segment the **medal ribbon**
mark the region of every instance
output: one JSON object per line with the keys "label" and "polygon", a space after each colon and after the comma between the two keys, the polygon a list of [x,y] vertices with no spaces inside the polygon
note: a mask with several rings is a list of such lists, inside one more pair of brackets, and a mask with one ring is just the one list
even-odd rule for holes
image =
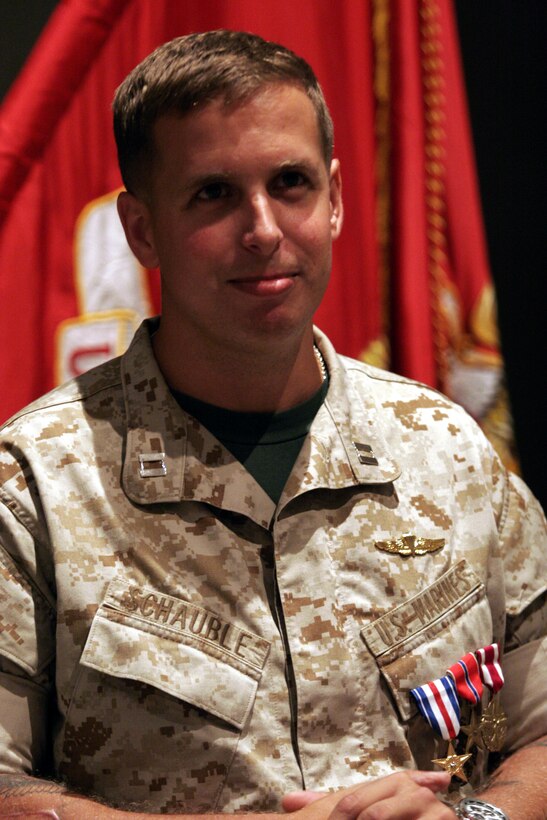
{"label": "medal ribbon", "polygon": [[492,691],[495,694],[504,686],[504,676],[499,661],[499,647],[497,643],[493,644],[477,650],[476,653],[479,663],[480,675],[484,684],[488,686]]}
{"label": "medal ribbon", "polygon": [[464,657],[454,664],[448,669],[448,673],[453,677],[458,694],[466,700],[474,704],[478,704],[481,700],[483,689],[479,664],[474,653],[467,653]]}
{"label": "medal ribbon", "polygon": [[460,727],[460,708],[453,679],[448,674],[446,676],[413,689],[409,692],[416,701],[420,712],[431,727],[446,740],[454,738],[458,735]]}

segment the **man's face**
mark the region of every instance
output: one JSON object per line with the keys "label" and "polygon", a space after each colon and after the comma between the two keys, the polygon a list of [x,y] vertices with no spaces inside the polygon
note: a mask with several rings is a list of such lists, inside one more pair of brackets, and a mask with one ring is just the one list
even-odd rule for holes
{"label": "man's face", "polygon": [[132,202],[140,217],[124,217],[122,205],[120,211],[134,252],[146,267],[160,266],[162,283],[162,332],[170,329],[176,340],[199,352],[204,345],[219,349],[250,349],[298,338],[311,327],[312,317],[324,293],[330,273],[332,240],[339,235],[342,216],[339,165],[335,160],[327,170],[322,154],[315,111],[304,91],[291,85],[270,85],[245,102],[227,107],[220,99],[186,116],[167,115],[157,121],[154,133],[156,156],[153,164],[151,190],[146,203]]}

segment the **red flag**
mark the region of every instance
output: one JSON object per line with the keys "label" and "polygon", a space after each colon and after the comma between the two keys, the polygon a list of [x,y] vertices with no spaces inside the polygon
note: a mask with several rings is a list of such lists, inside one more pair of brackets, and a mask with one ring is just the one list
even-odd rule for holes
{"label": "red flag", "polygon": [[458,41],[451,0],[376,0],[376,5],[389,7],[389,24],[383,33],[389,55],[389,127],[385,129],[390,148],[390,173],[380,177],[388,203],[388,237],[390,252],[387,275],[389,282],[391,369],[440,388],[479,420],[509,466],[516,468],[509,412],[502,381],[503,364],[499,348],[494,294],[489,270]]}
{"label": "red flag", "polygon": [[495,401],[501,374],[501,359],[498,348],[495,309],[483,227],[456,28],[450,0],[418,0],[414,3],[393,0],[390,36],[391,53],[392,231],[392,318],[393,365],[398,371],[437,386],[464,404],[479,419]]}
{"label": "red flag", "polygon": [[[0,420],[53,385],[55,331],[59,321],[76,311],[76,294],[72,279],[72,236],[75,210],[78,206],[78,189],[82,183],[72,162],[72,145],[81,139],[81,129],[74,126],[71,138],[67,139],[73,109],[90,71],[129,0],[81,0],[60,3],[31,57],[3,104],[0,115],[0,379],[4,387],[0,401]],[[117,175],[112,175],[112,187],[118,183]],[[73,174],[67,186],[64,181]]]}
{"label": "red flag", "polygon": [[3,219],[36,160],[40,159],[61,118],[73,99],[100,49],[129,0],[81,0],[77,3],[60,3],[48,27],[47,37],[41,38],[3,105],[0,126],[0,219]]}

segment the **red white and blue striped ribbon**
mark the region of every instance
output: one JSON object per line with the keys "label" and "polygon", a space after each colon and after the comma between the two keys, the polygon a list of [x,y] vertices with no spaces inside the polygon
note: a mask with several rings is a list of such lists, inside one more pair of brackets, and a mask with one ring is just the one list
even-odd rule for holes
{"label": "red white and blue striped ribbon", "polygon": [[497,643],[493,644],[477,650],[475,654],[478,658],[480,673],[483,682],[491,689],[494,694],[498,692],[504,685],[504,678],[499,659],[499,647]]}
{"label": "red white and blue striped ribbon", "polygon": [[483,690],[483,683],[481,679],[479,664],[474,653],[467,653],[463,658],[449,668],[448,673],[453,677],[458,694],[466,700],[474,704],[480,703]]}
{"label": "red white and blue striped ribbon", "polygon": [[456,737],[460,728],[460,708],[453,679],[447,675],[439,679],[430,682],[411,690],[410,694],[415,698],[419,709],[425,719],[432,728],[446,740]]}

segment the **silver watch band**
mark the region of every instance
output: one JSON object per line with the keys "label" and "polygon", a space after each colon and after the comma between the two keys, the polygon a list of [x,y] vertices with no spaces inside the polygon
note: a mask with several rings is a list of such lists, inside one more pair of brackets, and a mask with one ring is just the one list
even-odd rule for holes
{"label": "silver watch band", "polygon": [[455,806],[456,816],[462,820],[509,820],[508,816],[500,809],[491,804],[476,798],[465,798]]}

